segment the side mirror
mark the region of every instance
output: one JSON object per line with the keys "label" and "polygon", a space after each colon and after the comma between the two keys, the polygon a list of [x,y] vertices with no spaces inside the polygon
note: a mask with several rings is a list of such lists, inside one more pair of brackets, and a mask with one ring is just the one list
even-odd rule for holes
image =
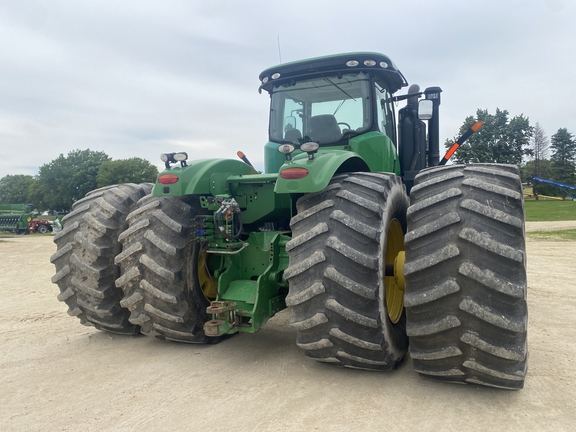
{"label": "side mirror", "polygon": [[288,116],[284,118],[284,130],[285,132],[289,130],[296,129],[296,118],[293,116]]}
{"label": "side mirror", "polygon": [[428,120],[432,118],[433,114],[433,101],[429,99],[424,99],[419,101],[418,108],[418,118],[421,120]]}

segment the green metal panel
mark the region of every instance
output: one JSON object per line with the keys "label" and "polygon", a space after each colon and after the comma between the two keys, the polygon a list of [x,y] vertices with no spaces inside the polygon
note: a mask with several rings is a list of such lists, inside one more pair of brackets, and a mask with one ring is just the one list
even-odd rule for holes
{"label": "green metal panel", "polygon": [[196,195],[215,195],[228,193],[228,182],[225,180],[232,175],[240,175],[249,174],[254,171],[251,167],[240,161],[232,159],[211,159],[205,160],[192,161],[185,167],[175,166],[160,173],[159,177],[165,174],[172,174],[178,176],[178,182],[167,185],[156,183],[152,191],[152,196],[173,196]]}
{"label": "green metal panel", "polygon": [[397,152],[391,139],[387,136],[379,132],[371,132],[351,138],[349,147],[351,151],[357,153],[362,159],[366,161],[371,172],[390,172],[400,176],[400,169]]}
{"label": "green metal panel", "polygon": [[275,193],[274,189],[278,176],[277,174],[259,174],[255,175],[235,176],[228,177],[229,189],[231,194],[239,204],[242,210],[242,219],[244,224],[271,222],[291,217],[291,212],[292,204],[290,196]]}
{"label": "green metal panel", "polygon": [[280,153],[278,150],[278,148],[281,144],[273,142],[268,142],[264,148],[264,153],[265,173],[278,173],[280,167],[284,164],[286,159],[284,154]]}
{"label": "green metal panel", "polygon": [[280,194],[289,193],[310,193],[319,191],[325,188],[335,173],[345,164],[349,166],[351,171],[368,171],[368,166],[364,160],[357,154],[347,150],[336,150],[333,146],[319,149],[313,160],[309,159],[307,154],[300,154],[296,156],[290,161],[286,161],[280,170],[280,176],[283,170],[291,168],[305,168],[309,173],[305,178],[294,180],[290,180],[279,177],[275,188],[275,192]]}
{"label": "green metal panel", "polygon": [[[288,168],[300,167],[305,168],[311,173],[306,178],[295,180],[289,180],[278,178],[275,190],[278,194],[289,193],[307,193],[316,192],[326,187],[330,180],[336,172],[352,171],[390,172],[400,175],[400,168],[397,153],[392,140],[380,132],[369,132],[350,139],[348,146],[324,146],[320,148],[313,160],[309,160],[308,155],[297,151],[293,152],[292,161],[287,161],[284,155],[278,152],[277,148],[280,144],[269,142],[265,149],[266,155],[270,157],[266,169],[282,171]],[[279,165],[280,161],[284,163]]]}

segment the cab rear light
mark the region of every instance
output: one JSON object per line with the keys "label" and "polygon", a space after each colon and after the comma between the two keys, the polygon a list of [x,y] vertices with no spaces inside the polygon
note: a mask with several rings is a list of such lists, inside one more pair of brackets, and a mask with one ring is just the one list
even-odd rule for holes
{"label": "cab rear light", "polygon": [[172,184],[176,183],[179,179],[177,175],[173,174],[163,174],[158,178],[158,182],[162,184]]}
{"label": "cab rear light", "polygon": [[300,179],[306,177],[309,173],[307,169],[301,168],[287,168],[280,173],[280,177],[284,179]]}

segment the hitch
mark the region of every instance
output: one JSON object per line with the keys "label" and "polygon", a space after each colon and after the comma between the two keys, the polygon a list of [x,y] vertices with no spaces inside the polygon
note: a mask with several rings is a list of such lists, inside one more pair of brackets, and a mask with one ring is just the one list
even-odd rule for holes
{"label": "hitch", "polygon": [[213,319],[205,323],[203,327],[206,336],[215,337],[238,332],[237,327],[239,324],[239,318],[236,314],[236,309],[237,305],[235,302],[223,301],[212,301],[210,306],[206,308],[207,313],[213,315]]}

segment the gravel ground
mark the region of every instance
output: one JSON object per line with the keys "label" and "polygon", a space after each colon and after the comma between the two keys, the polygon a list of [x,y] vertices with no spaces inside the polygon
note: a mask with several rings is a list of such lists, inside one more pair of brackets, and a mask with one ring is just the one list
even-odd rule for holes
{"label": "gravel ground", "polygon": [[[448,385],[420,377],[414,372],[409,358],[393,373],[377,373],[335,368],[306,359],[295,345],[295,335],[288,325],[290,311],[282,311],[255,335],[238,335],[214,347],[169,343],[146,337],[124,337],[105,333],[80,325],[78,320],[67,315],[65,305],[57,301],[58,287],[49,281],[55,270],[48,260],[55,249],[51,236],[20,236],[0,241],[0,288],[2,295],[0,306],[0,431],[153,431],[157,430],[216,431],[348,431],[352,430],[421,431],[454,430],[487,431],[567,431],[576,429],[576,291],[575,242],[528,240],[529,312],[529,336],[530,366],[524,390],[514,392],[471,386]],[[527,231],[576,228],[576,222],[566,223],[527,223]]]}

